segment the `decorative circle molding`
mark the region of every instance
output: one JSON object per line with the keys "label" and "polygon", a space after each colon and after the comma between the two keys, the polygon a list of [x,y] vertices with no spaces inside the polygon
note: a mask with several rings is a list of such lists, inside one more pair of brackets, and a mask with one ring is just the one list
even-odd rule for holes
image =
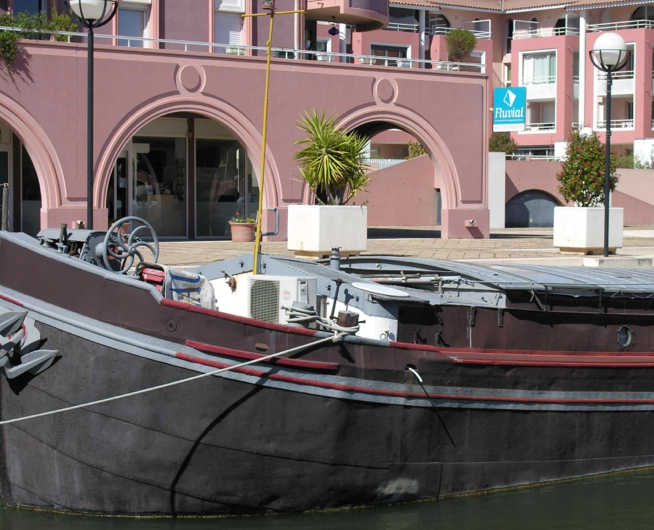
{"label": "decorative circle molding", "polygon": [[188,96],[202,91],[206,84],[206,73],[203,67],[199,65],[194,65],[188,64],[186,65],[180,65],[176,71],[175,77],[175,83],[180,94]]}
{"label": "decorative circle molding", "polygon": [[396,79],[381,78],[376,80],[373,87],[373,98],[376,103],[381,106],[394,105],[399,95],[399,88]]}

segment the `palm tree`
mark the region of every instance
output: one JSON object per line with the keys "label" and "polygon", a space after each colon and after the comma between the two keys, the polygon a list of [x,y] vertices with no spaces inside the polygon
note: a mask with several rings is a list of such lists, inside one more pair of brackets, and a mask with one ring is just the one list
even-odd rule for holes
{"label": "palm tree", "polygon": [[364,161],[368,141],[354,132],[343,132],[336,127],[336,115],[326,118],[324,111],[320,116],[314,108],[310,113],[306,113],[299,122],[298,127],[307,133],[308,137],[294,143],[305,146],[295,154],[294,158],[300,162],[299,169],[301,177],[307,182],[319,203],[331,205],[344,205],[369,183],[368,168]]}

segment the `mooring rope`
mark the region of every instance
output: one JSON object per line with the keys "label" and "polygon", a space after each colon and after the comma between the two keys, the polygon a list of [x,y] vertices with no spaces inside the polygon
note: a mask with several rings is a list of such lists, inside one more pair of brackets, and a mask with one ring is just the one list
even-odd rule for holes
{"label": "mooring rope", "polygon": [[337,342],[343,338],[348,333],[335,333],[334,336],[329,337],[310,343],[259,358],[226,367],[176,381],[139,390],[120,395],[46,412],[30,415],[18,418],[0,421],[0,425],[5,425],[36,418],[43,417],[106,403],[174,386],[243,367],[265,361],[285,354],[294,353],[327,342]]}

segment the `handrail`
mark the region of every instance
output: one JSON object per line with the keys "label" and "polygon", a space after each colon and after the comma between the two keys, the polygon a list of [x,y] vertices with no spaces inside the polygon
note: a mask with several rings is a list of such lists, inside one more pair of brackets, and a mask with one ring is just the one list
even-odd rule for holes
{"label": "handrail", "polygon": [[555,122],[544,122],[542,123],[527,123],[525,126],[525,132],[543,131],[547,131],[556,130]]}
{"label": "handrail", "polygon": [[[121,41],[161,44],[167,45],[171,44],[183,46],[183,49],[164,48],[168,50],[190,52],[189,47],[198,47],[207,48],[207,52],[215,54],[217,50],[224,49],[227,55],[242,55],[245,50],[266,52],[268,48],[260,46],[239,45],[170,39],[159,39],[144,37],[134,37],[119,35],[94,34],[96,41],[104,39],[114,42]],[[360,64],[379,65],[377,61],[386,59],[385,57],[309,50],[297,50],[290,48],[271,48],[272,52],[276,54],[275,58],[288,59],[298,58],[305,59],[313,57],[322,61],[332,62],[333,58],[343,58],[342,63],[353,63],[356,58]],[[406,67],[414,67],[421,64],[429,65],[432,69],[450,71],[466,71],[477,70],[481,73],[485,72],[486,63],[469,63],[429,60],[393,58],[387,60],[395,62],[399,60]],[[10,31],[20,33],[32,33],[40,35],[60,35],[68,37],[68,43],[73,38],[86,38],[88,34],[77,32],[28,30],[0,25],[0,31]],[[143,46],[137,49],[148,49]]]}
{"label": "handrail", "polygon": [[382,29],[388,30],[414,32],[414,33],[419,31],[419,24],[400,23],[396,22],[389,22],[389,24]]}
{"label": "handrail", "polygon": [[630,29],[654,29],[654,20],[631,20],[629,21],[611,22],[607,23],[593,24],[587,26],[587,30],[591,32],[612,31]]}
{"label": "handrail", "polygon": [[[433,36],[442,35],[446,35],[456,28],[447,27],[443,26],[434,26],[426,29],[426,33]],[[493,34],[489,31],[473,30],[469,30],[477,39],[484,40],[490,40]]]}
{"label": "handrail", "polygon": [[[618,71],[612,73],[612,79],[633,79],[635,75],[635,70],[627,70],[625,71]],[[606,81],[607,77],[607,73],[598,73],[598,81]]]}
{"label": "handrail", "polygon": [[[571,26],[542,28],[539,23],[535,22],[515,20],[514,23],[514,32],[512,37],[514,40],[558,36],[579,36],[579,29]],[[515,24],[521,22],[530,26],[523,29],[517,29]]]}
{"label": "handrail", "polygon": [[[634,118],[628,119],[611,119],[611,128],[624,129],[629,129],[634,128]],[[606,130],[606,120],[598,120],[597,125],[597,130]]]}
{"label": "handrail", "polygon": [[[492,34],[490,29],[491,27],[491,20],[482,20],[480,21],[470,21],[464,22],[464,26],[478,39],[487,40],[491,39]],[[404,23],[394,22],[390,22],[383,30],[409,32],[415,33],[419,32],[419,24]],[[455,28],[440,26],[433,26],[431,27],[426,27],[425,30],[426,34],[431,35],[445,35],[451,32]],[[488,29],[470,29],[465,26],[472,25],[480,26],[478,25],[484,26]]]}
{"label": "handrail", "polygon": [[550,75],[548,76],[542,76],[527,78],[523,78],[521,85],[524,86],[533,85],[537,85],[556,84],[556,75]]}

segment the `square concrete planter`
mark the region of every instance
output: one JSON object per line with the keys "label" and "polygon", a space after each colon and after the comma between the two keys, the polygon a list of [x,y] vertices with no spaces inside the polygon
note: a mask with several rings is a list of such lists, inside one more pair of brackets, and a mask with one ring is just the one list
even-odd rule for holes
{"label": "square concrete planter", "polygon": [[327,256],[333,247],[340,247],[342,255],[357,254],[366,250],[367,238],[367,206],[361,206],[289,205],[288,210],[288,238],[287,249],[294,251],[296,255],[313,256]]}
{"label": "square concrete planter", "polygon": [[[555,207],[554,212],[554,233],[553,246],[565,251],[592,253],[602,252],[604,247],[604,219],[605,211],[604,207]],[[623,245],[623,228],[624,212],[622,208],[610,208],[609,217],[609,249],[612,253]]]}

